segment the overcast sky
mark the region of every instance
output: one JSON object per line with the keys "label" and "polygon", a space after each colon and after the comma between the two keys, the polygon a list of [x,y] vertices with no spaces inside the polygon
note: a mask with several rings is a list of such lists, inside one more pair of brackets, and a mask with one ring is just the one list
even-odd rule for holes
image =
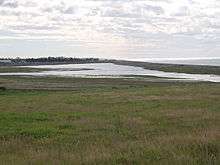
{"label": "overcast sky", "polygon": [[138,58],[163,58],[220,57],[220,0],[0,0],[0,57],[31,57],[54,56],[91,57],[114,58],[123,58],[127,59]]}

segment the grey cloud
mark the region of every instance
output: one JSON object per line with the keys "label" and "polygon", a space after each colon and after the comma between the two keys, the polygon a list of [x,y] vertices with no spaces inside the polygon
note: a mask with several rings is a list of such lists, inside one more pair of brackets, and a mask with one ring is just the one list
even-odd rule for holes
{"label": "grey cloud", "polygon": [[41,9],[41,11],[50,13],[53,12],[54,9],[50,7],[45,7]]}
{"label": "grey cloud", "polygon": [[51,26],[41,25],[42,26],[35,25],[37,26],[33,25],[23,25],[21,26],[11,26],[10,28],[13,30],[23,31],[26,30],[36,30],[40,31],[47,30],[56,30],[59,28],[55,26]]}
{"label": "grey cloud", "polygon": [[[98,1],[103,2],[137,2],[137,0],[86,0],[84,1],[89,1],[100,2]],[[145,1],[148,2],[146,1],[152,2],[156,2],[154,1],[161,2],[165,2],[169,3],[172,1],[168,0],[138,0],[139,1]]]}
{"label": "grey cloud", "polygon": [[213,24],[210,26],[214,29],[216,29],[220,30],[220,23],[218,24]]}
{"label": "grey cloud", "polygon": [[75,8],[74,7],[70,7],[66,9],[63,11],[65,14],[74,14],[75,12]]}
{"label": "grey cloud", "polygon": [[193,0],[188,0],[188,1],[192,6],[192,4],[196,4],[198,3]]}
{"label": "grey cloud", "polygon": [[181,9],[180,7],[178,12],[173,14],[173,16],[186,16],[190,14],[190,11],[188,7],[186,6],[182,6]]}
{"label": "grey cloud", "polygon": [[[196,36],[206,34],[216,33],[219,28],[219,14],[207,14],[206,11],[200,10],[202,12],[192,13],[198,9],[195,0],[188,0],[192,6],[182,6],[179,11],[170,15],[167,15],[167,5],[163,6],[164,3],[171,3],[171,0],[89,0],[88,4],[86,3],[78,4],[74,2],[70,3],[66,2],[62,2],[62,0],[50,3],[50,0],[46,0],[46,5],[41,1],[34,3],[31,1],[27,1],[31,3],[27,3],[13,0],[0,0],[0,8],[1,6],[0,15],[2,19],[6,15],[12,15],[15,19],[16,15],[25,26],[13,26],[13,22],[4,21],[10,26],[4,26],[9,29],[21,31],[30,30],[36,31],[36,33],[44,33],[44,30],[56,31],[63,34],[62,28],[66,28],[67,30],[75,28],[80,31],[86,30],[87,31],[97,31],[101,33],[107,33],[113,36],[128,38],[134,38],[148,37],[150,33],[154,33],[181,34],[185,36]],[[8,10],[7,6],[15,7],[18,5],[17,1],[23,7],[34,7],[33,13],[39,13],[38,17],[31,15],[32,11],[31,10],[21,11],[20,8],[13,10]],[[19,24],[21,22],[15,21],[15,25]],[[44,26],[47,21],[49,26]],[[37,21],[40,25],[35,25]],[[52,29],[53,26],[58,29]],[[75,35],[74,33],[70,33],[70,35]],[[207,24],[210,22],[214,22],[211,24]],[[192,7],[194,10],[190,11]],[[40,22],[42,18],[43,22]]]}
{"label": "grey cloud", "polygon": [[88,13],[87,16],[95,16],[100,14],[101,13],[101,9],[98,7],[94,7],[96,8],[91,8]]}
{"label": "grey cloud", "polygon": [[29,10],[28,12],[24,10],[22,11],[14,9],[15,10],[9,10],[6,8],[0,8],[0,17],[9,16],[18,17],[22,16],[20,17],[24,19],[22,20],[25,21],[27,17],[36,17],[34,18],[41,16],[41,14],[37,12],[33,11],[30,12]]}
{"label": "grey cloud", "polygon": [[49,7],[43,7],[41,10],[41,11],[51,13],[54,11],[57,11],[63,14],[75,14],[75,12],[77,8],[74,6],[69,6],[67,5],[63,2],[62,2],[57,5]]}
{"label": "grey cloud", "polygon": [[27,7],[37,7],[38,5],[36,2],[28,1],[23,4],[22,5],[22,6]]}
{"label": "grey cloud", "polygon": [[148,0],[146,1],[156,2],[154,1],[161,2],[165,2],[170,3],[172,1],[170,0]]}
{"label": "grey cloud", "polygon": [[101,16],[104,17],[124,17],[131,18],[135,18],[139,16],[141,16],[134,13],[129,13],[125,11],[121,11],[120,9],[114,9],[110,8],[112,9],[107,9],[106,11],[102,12]]}
{"label": "grey cloud", "polygon": [[11,8],[15,8],[18,7],[18,2],[14,0],[0,0],[0,6],[5,7]]}
{"label": "grey cloud", "polygon": [[0,10],[0,15],[3,16],[19,16],[23,13],[20,12],[8,10]]}
{"label": "grey cloud", "polygon": [[164,9],[163,11],[162,7],[158,6],[146,5],[145,4],[143,8],[145,9],[145,10],[153,12],[157,14],[157,15],[162,14],[164,13]]}
{"label": "grey cloud", "polygon": [[[106,7],[107,9],[101,12],[103,17],[117,17],[134,18],[138,18],[146,16],[144,14],[150,13],[151,12],[157,15],[165,14],[163,8],[159,6],[147,5],[134,5],[136,6],[132,6],[132,10],[130,11],[125,10],[122,8],[116,6],[114,7]],[[120,4],[119,5],[120,7]]]}
{"label": "grey cloud", "polygon": [[57,10],[64,14],[74,14],[75,12],[75,8],[73,6],[69,6],[67,5],[63,2],[62,2],[56,7],[56,11]]}

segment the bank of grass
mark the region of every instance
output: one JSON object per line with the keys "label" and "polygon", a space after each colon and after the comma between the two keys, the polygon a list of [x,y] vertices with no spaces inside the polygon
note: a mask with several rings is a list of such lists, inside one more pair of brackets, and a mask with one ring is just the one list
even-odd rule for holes
{"label": "bank of grass", "polygon": [[33,89],[54,90],[73,90],[86,89],[90,89],[102,87],[111,88],[118,88],[118,86],[123,87],[130,87],[140,85],[146,85],[146,83],[151,84],[163,82],[166,83],[170,83],[171,80],[173,84],[174,83],[181,82],[176,80],[159,78],[151,76],[140,77],[132,78],[97,78],[91,79],[93,78],[76,78],[54,77],[44,77],[18,76],[0,76],[0,87],[4,87],[8,89]]}
{"label": "bank of grass", "polygon": [[199,164],[220,164],[220,84],[204,83],[153,83],[141,81],[115,79],[76,79],[46,78],[38,79],[9,77],[7,79],[1,77],[0,82],[12,80],[23,82],[28,81],[30,86],[37,82],[41,82],[47,85],[51,83],[64,84],[62,83],[74,84],[74,88],[69,88],[69,91],[55,89],[54,91],[45,88],[36,90],[15,90],[13,85],[9,86],[7,90],[0,90],[0,164]]}
{"label": "bank of grass", "polygon": [[148,62],[143,62],[127,61],[117,60],[113,60],[110,62],[120,65],[125,65],[136,66],[141,67],[146,69],[163,71],[168,72],[186,73],[191,74],[211,74],[220,75],[220,66],[214,66],[196,65],[190,65],[172,64],[152,63]]}
{"label": "bank of grass", "polygon": [[23,73],[36,72],[45,71],[49,69],[35,68],[28,68],[24,67],[12,66],[0,66],[0,73]]}

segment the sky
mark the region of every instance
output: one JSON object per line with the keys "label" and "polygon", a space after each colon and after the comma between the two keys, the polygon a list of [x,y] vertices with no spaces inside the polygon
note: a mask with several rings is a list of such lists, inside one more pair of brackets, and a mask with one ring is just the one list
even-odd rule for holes
{"label": "sky", "polygon": [[103,58],[126,59],[159,58],[205,58],[220,57],[220,0],[0,0],[0,57],[35,57],[54,56],[77,57],[94,57]]}

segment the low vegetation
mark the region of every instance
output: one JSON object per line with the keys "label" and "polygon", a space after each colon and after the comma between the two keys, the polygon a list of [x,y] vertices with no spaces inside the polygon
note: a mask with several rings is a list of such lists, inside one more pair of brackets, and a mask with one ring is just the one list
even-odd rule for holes
{"label": "low vegetation", "polygon": [[[90,164],[196,164],[194,165],[220,164],[220,84],[202,83],[149,82],[137,80],[107,79],[87,79],[55,78],[32,78],[0,77],[0,86],[7,86],[7,90],[0,90],[0,160],[1,164],[46,164]],[[54,84],[54,88],[49,87]]]}
{"label": "low vegetation", "polygon": [[96,63],[105,62],[105,60],[103,60],[96,58],[83,58],[59,57],[44,57],[42,58],[9,58],[3,59],[5,58],[0,58],[0,66],[13,66],[30,65],[45,65],[62,64],[74,64],[91,63]]}
{"label": "low vegetation", "polygon": [[186,73],[193,74],[211,74],[220,75],[220,66],[214,66],[190,65],[171,64],[163,64],[157,63],[141,62],[125,61],[113,60],[112,62],[116,64],[122,65],[126,65],[142,67],[146,69],[155,70],[163,71],[168,72]]}
{"label": "low vegetation", "polygon": [[17,67],[13,66],[15,67],[7,66],[0,66],[0,73],[21,73],[36,72],[45,71],[49,69],[34,68],[29,68]]}

